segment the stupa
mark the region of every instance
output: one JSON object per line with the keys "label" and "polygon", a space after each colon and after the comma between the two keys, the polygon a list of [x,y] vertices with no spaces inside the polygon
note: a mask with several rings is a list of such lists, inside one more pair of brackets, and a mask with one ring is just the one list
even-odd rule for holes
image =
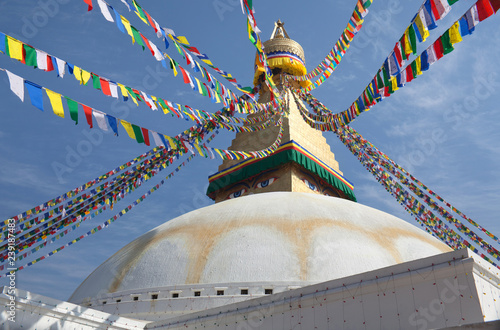
{"label": "stupa", "polygon": [[[287,101],[281,146],[271,155],[263,159],[226,160],[209,179],[208,194],[216,203],[168,221],[143,235],[117,252],[89,275],[67,302],[58,302],[73,312],[50,313],[54,309],[40,307],[41,316],[25,316],[38,324],[64,321],[71,325],[89,323],[92,327],[194,329],[206,328],[247,329],[257,328],[316,329],[338,328],[351,329],[413,329],[444,328],[466,324],[488,325],[485,321],[498,320],[499,302],[481,295],[487,289],[497,298],[499,280],[484,262],[466,250],[454,251],[423,231],[391,215],[357,203],[353,185],[343,175],[333,153],[320,132],[308,126],[302,119],[295,103]],[[288,101],[293,91],[282,84],[284,74],[301,75],[306,73],[304,51],[298,43],[289,38],[282,22],[278,20],[270,40],[263,44],[276,84]],[[234,150],[259,150],[271,145],[279,135],[279,127],[272,126],[264,130],[237,134],[230,148]],[[261,84],[259,102],[270,101],[270,91],[262,82],[263,70],[257,64],[254,83]],[[32,304],[34,299],[26,292],[25,304]],[[99,313],[101,321],[89,317],[92,312]]]}

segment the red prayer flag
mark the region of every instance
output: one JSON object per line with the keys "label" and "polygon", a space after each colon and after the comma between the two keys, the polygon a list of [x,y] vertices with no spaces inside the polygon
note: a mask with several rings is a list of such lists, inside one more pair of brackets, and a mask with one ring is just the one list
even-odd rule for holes
{"label": "red prayer flag", "polygon": [[210,92],[210,88],[208,88],[208,87],[205,83],[201,83],[206,87],[207,93],[208,91],[208,96],[211,98],[212,97]]}
{"label": "red prayer flag", "polygon": [[145,128],[141,128],[143,136],[144,142],[147,146],[150,146],[149,133],[149,131]]}
{"label": "red prayer flag", "polygon": [[47,70],[45,71],[52,71],[54,70],[53,61],[52,63],[52,59],[49,54],[48,56],[47,54]]}
{"label": "red prayer flag", "polygon": [[180,66],[179,67],[182,73],[184,79],[184,83],[189,84],[191,81],[186,71]]}
{"label": "red prayer flag", "polygon": [[87,122],[89,124],[90,128],[93,128],[92,115],[92,108],[89,107],[85,105],[81,104],[82,106],[83,107]]}
{"label": "red prayer flag", "polygon": [[400,43],[398,42],[395,46],[393,50],[396,56],[399,66],[400,68],[403,64],[403,62],[401,54],[401,48],[399,47]]}
{"label": "red prayer flag", "polygon": [[438,38],[434,44],[433,44],[436,56],[437,61],[438,60],[443,57],[443,52],[444,54],[441,38]]}
{"label": "red prayer flag", "polygon": [[411,82],[414,78],[413,75],[413,71],[410,64],[406,68],[406,80],[407,82]]}
{"label": "red prayer flag", "polygon": [[477,9],[479,18],[479,21],[482,21],[495,13],[491,5],[489,0],[478,0],[476,4]]}
{"label": "red prayer flag", "polygon": [[88,11],[91,11],[93,8],[92,0],[83,0],[87,5],[88,3]]}
{"label": "red prayer flag", "polygon": [[140,35],[144,42],[151,52],[153,56],[155,55],[154,51],[151,46],[148,39],[143,36],[141,32]]}
{"label": "red prayer flag", "polygon": [[431,7],[432,13],[435,19],[435,20],[439,20],[440,19],[440,15],[435,3],[435,0],[430,0]]}
{"label": "red prayer flag", "polygon": [[490,0],[490,3],[495,12],[496,13],[500,8],[500,0]]}
{"label": "red prayer flag", "polygon": [[104,94],[108,96],[111,96],[111,90],[110,92],[109,82],[106,80],[100,77],[100,79],[101,89]]}
{"label": "red prayer flag", "polygon": [[150,24],[155,30],[155,32],[158,32],[158,30],[156,26],[156,24],[154,24],[154,22],[150,15],[143,9],[142,9],[145,14],[147,17]]}

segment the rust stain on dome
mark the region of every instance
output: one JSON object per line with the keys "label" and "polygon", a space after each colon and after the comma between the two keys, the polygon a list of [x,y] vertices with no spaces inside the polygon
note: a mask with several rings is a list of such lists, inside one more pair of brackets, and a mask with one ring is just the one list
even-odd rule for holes
{"label": "rust stain on dome", "polygon": [[[404,228],[384,227],[376,229],[367,229],[355,224],[339,219],[324,219],[320,218],[312,219],[291,220],[284,218],[255,218],[248,222],[248,218],[223,221],[216,224],[212,221],[206,223],[195,221],[191,224],[173,226],[160,232],[153,232],[140,238],[146,244],[140,249],[134,249],[132,253],[126,255],[122,263],[125,267],[119,269],[110,288],[110,292],[116,292],[127,274],[137,263],[146,252],[161,241],[170,238],[182,238],[188,247],[189,261],[187,273],[186,284],[194,284],[199,283],[210,255],[216,245],[228,234],[237,229],[249,226],[260,226],[273,228],[283,234],[294,248],[294,253],[299,261],[300,269],[300,280],[306,281],[308,277],[308,269],[307,264],[310,253],[315,232],[325,227],[346,229],[369,237],[390,255],[397,263],[404,262],[395,244],[398,238],[414,238],[422,241],[444,252],[450,251],[447,247],[438,241],[429,238],[422,234]],[[202,212],[198,217],[203,217]]]}

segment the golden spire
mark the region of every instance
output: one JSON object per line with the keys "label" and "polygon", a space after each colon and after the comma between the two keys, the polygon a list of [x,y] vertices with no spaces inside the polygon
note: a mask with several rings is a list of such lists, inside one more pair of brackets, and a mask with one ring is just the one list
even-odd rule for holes
{"label": "golden spire", "polygon": [[[284,191],[289,192],[308,192],[355,200],[351,184],[343,177],[338,164],[325,139],[320,131],[310,127],[303,119],[291,93],[293,88],[283,90],[287,116],[283,120],[283,136],[281,146],[271,155],[261,159],[233,160],[224,160],[218,172],[209,177],[210,184],[206,194],[217,202],[250,194],[259,193]],[[306,74],[304,53],[301,45],[289,38],[288,34],[284,28],[284,23],[278,19],[270,39],[264,43],[264,50],[268,58],[268,64],[273,72],[273,78],[279,87],[284,87],[279,84],[283,74],[302,75]],[[274,143],[279,133],[279,127],[272,125],[265,129],[252,132],[238,132],[229,149],[231,150],[252,151],[265,149]],[[259,96],[259,103],[266,103],[270,101],[270,92],[266,85],[262,84]],[[261,84],[263,73],[257,69],[256,76],[257,82]],[[249,119],[263,114],[248,115]],[[294,88],[300,88],[299,84],[294,84]]]}

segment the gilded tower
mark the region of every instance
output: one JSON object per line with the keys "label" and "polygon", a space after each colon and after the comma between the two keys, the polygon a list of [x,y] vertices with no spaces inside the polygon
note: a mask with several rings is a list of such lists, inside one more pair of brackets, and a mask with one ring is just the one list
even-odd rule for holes
{"label": "gilded tower", "polygon": [[[325,195],[355,200],[351,185],[343,176],[335,157],[321,132],[311,127],[302,119],[298,108],[293,100],[292,91],[283,85],[285,74],[301,76],[307,74],[304,52],[300,44],[290,38],[282,22],[278,19],[270,39],[264,43],[264,50],[268,60],[268,64],[273,73],[273,78],[278,88],[284,95],[287,116],[283,120],[283,134],[282,143],[276,152],[264,159],[230,160],[225,160],[219,168],[219,172],[209,177],[210,183],[207,194],[217,202],[254,193],[274,192],[278,191],[295,192],[305,192]],[[229,149],[234,150],[261,150],[273,144],[279,133],[279,127],[273,125],[263,130],[252,132],[238,132]],[[264,83],[264,69],[256,61],[254,82],[255,86],[260,86],[259,99],[260,104],[270,102],[270,91]],[[259,115],[249,115],[249,119]],[[301,87],[296,82],[294,87]],[[307,82],[302,82],[304,87]]]}

